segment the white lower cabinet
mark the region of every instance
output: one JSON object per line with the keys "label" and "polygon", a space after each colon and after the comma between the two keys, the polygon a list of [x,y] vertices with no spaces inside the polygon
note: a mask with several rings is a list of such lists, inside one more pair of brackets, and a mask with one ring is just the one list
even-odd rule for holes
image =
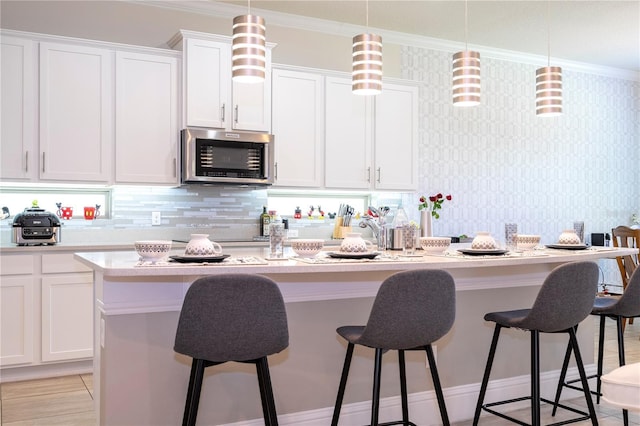
{"label": "white lower cabinet", "polygon": [[93,275],[91,271],[73,258],[73,252],[36,254],[0,254],[0,367],[5,368],[43,365],[52,362],[85,360],[92,358],[93,336]]}
{"label": "white lower cabinet", "polygon": [[32,363],[34,359],[34,319],[35,315],[34,302],[34,289],[36,285],[36,279],[29,275],[7,275],[4,265],[3,261],[2,276],[0,282],[0,367]]}
{"label": "white lower cabinet", "polygon": [[93,274],[83,265],[74,259],[72,253],[42,254],[42,279],[41,296],[42,320],[41,351],[42,361],[57,361],[91,357],[93,344]]}
{"label": "white lower cabinet", "polygon": [[56,361],[92,357],[92,349],[93,323],[92,318],[93,306],[92,299],[93,292],[92,273],[83,273],[81,274],[64,274],[53,276],[42,276],[42,361]]}

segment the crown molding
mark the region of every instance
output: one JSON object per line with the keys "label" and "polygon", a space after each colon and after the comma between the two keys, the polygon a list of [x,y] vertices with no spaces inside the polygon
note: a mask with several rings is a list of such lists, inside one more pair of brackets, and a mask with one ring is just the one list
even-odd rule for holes
{"label": "crown molding", "polygon": [[[399,32],[368,28],[362,26],[260,9],[252,7],[252,12],[260,15],[270,24],[293,29],[331,34],[350,38],[366,30],[374,32],[382,37],[384,42],[395,44],[429,49],[453,53],[464,49],[464,43]],[[494,47],[470,44],[468,48],[480,52],[482,57],[541,66],[546,66],[550,59],[554,66],[561,66],[565,70],[594,74],[626,80],[640,81],[640,72],[636,71],[603,66],[540,55],[528,54],[523,52],[500,49]],[[240,14],[246,13],[246,7],[212,1],[190,0],[124,0],[128,2],[146,6],[153,6],[230,19]]]}

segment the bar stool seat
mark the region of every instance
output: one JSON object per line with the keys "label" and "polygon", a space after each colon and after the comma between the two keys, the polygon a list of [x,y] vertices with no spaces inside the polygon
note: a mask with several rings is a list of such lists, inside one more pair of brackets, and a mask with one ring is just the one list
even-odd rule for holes
{"label": "bar stool seat", "polygon": [[267,356],[281,351],[288,347],[289,342],[286,312],[284,302],[277,284],[268,278],[259,275],[245,274],[222,274],[200,278],[193,282],[185,296],[178,323],[174,347],[175,351],[193,358],[182,425],[196,425],[196,420],[204,372],[205,368],[231,361],[253,363],[256,367],[264,420],[266,426],[278,425],[276,410],[267,360]]}
{"label": "bar stool seat", "polygon": [[635,363],[616,368],[608,374],[601,376],[602,384],[602,399],[606,402],[614,406],[631,411],[640,412],[640,363]]}
{"label": "bar stool seat", "polygon": [[[455,317],[455,283],[450,274],[441,270],[417,270],[396,273],[383,281],[374,301],[366,326],[341,326],[336,332],[348,342],[345,359],[331,425],[337,426],[355,344],[366,346],[375,349],[375,355],[371,421],[371,426],[391,425],[400,424],[407,426],[416,424],[409,421],[405,363],[405,350],[422,350],[426,351],[443,426],[449,424],[445,403],[431,344],[446,334],[452,327]],[[402,413],[402,420],[382,424],[378,423],[382,354],[389,350],[398,350]]]}
{"label": "bar stool seat", "polygon": [[[577,262],[558,266],[547,276],[531,308],[500,312],[487,313],[483,319],[496,323],[473,421],[473,426],[478,424],[482,410],[522,425],[526,424],[519,420],[497,411],[493,407],[525,400],[531,400],[531,425],[540,426],[540,402],[555,403],[540,396],[540,333],[568,333],[570,345],[573,349],[584,389],[588,409],[588,413],[560,404],[556,405],[582,416],[577,418],[565,420],[556,424],[565,424],[590,419],[593,425],[597,425],[597,418],[588,388],[587,380],[575,333],[575,326],[587,317],[591,311],[596,293],[599,274],[598,266],[592,262]],[[528,396],[484,404],[484,400],[501,328],[514,328],[530,332],[531,340],[531,394]]]}

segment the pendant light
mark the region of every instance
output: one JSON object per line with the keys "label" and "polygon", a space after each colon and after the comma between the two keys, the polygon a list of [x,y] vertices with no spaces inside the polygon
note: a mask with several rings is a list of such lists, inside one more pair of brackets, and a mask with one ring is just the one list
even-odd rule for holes
{"label": "pendant light", "polygon": [[465,0],[465,50],[454,54],[452,63],[453,67],[452,88],[452,95],[453,105],[463,107],[480,105],[481,86],[480,67],[480,54],[475,51],[469,51],[467,46],[468,34],[468,11],[467,0]]}
{"label": "pendant light", "polygon": [[[352,60],[352,93],[360,95],[376,95],[382,92],[382,37],[368,32],[353,37]],[[366,26],[368,31],[368,0],[366,3]]]}
{"label": "pendant light", "polygon": [[262,17],[250,14],[250,0],[248,1],[248,14],[235,17],[233,21],[232,54],[232,78],[235,82],[250,83],[256,83],[263,82],[265,78],[266,58],[266,51],[265,22]]}
{"label": "pendant light", "polygon": [[547,66],[536,70],[536,115],[543,117],[557,116],[562,114],[562,71],[561,67],[554,67],[550,66],[550,20],[549,13],[550,3],[548,0],[547,5],[547,41],[548,59]]}

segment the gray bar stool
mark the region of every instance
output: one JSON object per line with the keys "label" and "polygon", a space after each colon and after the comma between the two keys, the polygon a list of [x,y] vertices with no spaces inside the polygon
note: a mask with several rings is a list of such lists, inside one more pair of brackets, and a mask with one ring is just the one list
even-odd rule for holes
{"label": "gray bar stool", "polygon": [[[600,317],[599,328],[598,356],[597,365],[597,374],[587,377],[591,378],[597,377],[597,387],[595,392],[590,392],[597,396],[596,402],[599,403],[601,394],[601,377],[603,373],[604,344],[605,332],[605,322],[606,318],[610,318],[616,321],[618,349],[619,366],[625,366],[625,356],[623,330],[624,319],[640,317],[640,273],[640,269],[636,269],[629,279],[628,284],[621,297],[596,297],[591,313]],[[568,366],[572,348],[568,345],[559,381],[555,399],[556,405],[560,398],[563,387],[568,387],[577,390],[584,390],[571,384],[579,380],[565,381]],[[628,412],[625,408],[623,411],[623,417],[624,425],[628,426]],[[556,407],[552,411],[555,416]]]}
{"label": "gray bar stool", "polygon": [[354,348],[358,344],[375,349],[375,355],[371,426],[379,426],[378,420],[382,355],[387,350],[398,350],[402,411],[402,421],[384,423],[384,425],[401,424],[405,426],[415,424],[409,421],[404,350],[425,350],[428,360],[443,424],[450,425],[431,344],[446,334],[452,327],[455,316],[455,286],[453,278],[447,272],[439,270],[416,270],[396,273],[383,281],[374,301],[366,326],[342,326],[336,330],[348,343],[342,374],[333,415],[332,426],[337,426]]}
{"label": "gray bar stool", "polygon": [[183,425],[195,426],[204,372],[205,368],[231,361],[254,363],[256,367],[265,424],[270,426],[278,424],[267,359],[268,355],[277,353],[288,347],[288,335],[287,320],[284,302],[277,284],[264,276],[245,274],[223,274],[198,278],[189,288],[185,296],[178,323],[174,348],[175,351],[193,358],[183,420]]}
{"label": "gray bar stool", "polygon": [[[573,349],[582,383],[589,412],[587,413],[562,404],[557,405],[582,416],[577,418],[563,421],[555,424],[565,424],[590,419],[594,426],[598,423],[575,333],[575,326],[588,316],[592,309],[597,289],[599,274],[598,266],[593,262],[575,262],[556,267],[546,278],[531,308],[500,312],[493,312],[485,315],[484,320],[495,322],[495,328],[473,421],[474,426],[478,424],[482,410],[519,424],[524,425],[521,421],[495,410],[491,407],[531,399],[531,425],[540,426],[540,402],[554,404],[554,402],[540,397],[539,333],[554,333],[563,332],[569,334],[569,343]],[[513,328],[531,332],[531,395],[513,399],[483,404],[501,328]]]}

